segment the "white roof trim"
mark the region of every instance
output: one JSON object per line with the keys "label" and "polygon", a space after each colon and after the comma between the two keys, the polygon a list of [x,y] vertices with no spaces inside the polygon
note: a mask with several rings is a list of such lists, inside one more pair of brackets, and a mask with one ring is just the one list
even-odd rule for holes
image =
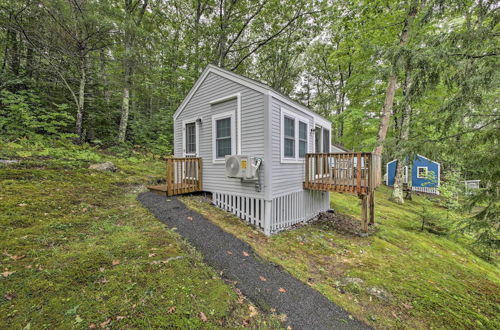
{"label": "white roof trim", "polygon": [[[324,127],[331,127],[331,122],[317,113],[302,105],[274,91],[269,87],[251,79],[223,69],[213,65],[209,64],[204,70],[183,101],[177,109],[172,118],[176,120],[210,72],[238,83],[244,86],[262,93],[265,95],[270,95],[286,104],[303,112],[313,117],[317,123]],[[215,100],[214,103],[220,100]]]}

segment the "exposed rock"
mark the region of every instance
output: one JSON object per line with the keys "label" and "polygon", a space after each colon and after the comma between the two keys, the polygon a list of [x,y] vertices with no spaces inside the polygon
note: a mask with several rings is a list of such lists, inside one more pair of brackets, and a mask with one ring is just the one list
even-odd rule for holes
{"label": "exposed rock", "polygon": [[349,284],[356,284],[360,285],[364,283],[364,282],[361,278],[351,277],[344,277],[339,281],[339,285],[341,286],[345,286]]}
{"label": "exposed rock", "polygon": [[93,164],[89,166],[89,169],[92,169],[100,171],[109,171],[114,172],[118,169],[117,168],[113,163],[108,161],[109,162],[106,162],[98,164]]}
{"label": "exposed rock", "polygon": [[368,294],[375,297],[379,299],[387,302],[390,300],[391,296],[388,292],[381,288],[373,287],[367,289]]}
{"label": "exposed rock", "polygon": [[11,164],[19,163],[21,161],[17,160],[1,159],[0,160],[0,164],[10,165]]}

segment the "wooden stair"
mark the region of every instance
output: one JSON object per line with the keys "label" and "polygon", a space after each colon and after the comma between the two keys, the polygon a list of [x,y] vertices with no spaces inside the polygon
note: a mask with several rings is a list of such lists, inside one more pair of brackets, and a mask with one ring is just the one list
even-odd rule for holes
{"label": "wooden stair", "polygon": [[150,191],[162,196],[167,196],[167,194],[168,188],[166,184],[162,184],[164,185],[150,185],[146,187],[150,190]]}

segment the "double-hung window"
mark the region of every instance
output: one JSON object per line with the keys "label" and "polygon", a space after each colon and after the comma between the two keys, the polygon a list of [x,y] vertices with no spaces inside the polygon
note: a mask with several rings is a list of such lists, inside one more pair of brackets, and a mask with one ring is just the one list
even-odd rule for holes
{"label": "double-hung window", "polygon": [[303,161],[308,150],[308,143],[309,145],[308,136],[309,136],[308,119],[301,116],[294,112],[281,108],[281,162],[299,162]]}
{"label": "double-hung window", "polygon": [[295,158],[295,119],[285,116],[284,119],[284,152],[284,156],[288,158]]}
{"label": "double-hung window", "polygon": [[428,174],[428,168],[426,167],[417,167],[417,178],[427,178]]}
{"label": "double-hung window", "polygon": [[185,127],[186,141],[186,154],[190,155],[192,154],[196,154],[196,124],[197,123],[193,122],[191,123],[187,123]]}
{"label": "double-hung window", "polygon": [[231,118],[225,118],[216,120],[216,154],[217,158],[223,158],[227,155],[231,155]]}
{"label": "double-hung window", "polygon": [[224,162],[225,156],[228,155],[232,155],[236,154],[236,136],[235,115],[235,111],[231,111],[223,113],[217,114],[212,116],[212,133],[213,141],[212,139],[213,159],[214,163]]}
{"label": "double-hung window", "polygon": [[305,158],[306,152],[307,154],[308,141],[307,137],[308,137],[307,127],[307,123],[300,121],[299,122],[299,158]]}

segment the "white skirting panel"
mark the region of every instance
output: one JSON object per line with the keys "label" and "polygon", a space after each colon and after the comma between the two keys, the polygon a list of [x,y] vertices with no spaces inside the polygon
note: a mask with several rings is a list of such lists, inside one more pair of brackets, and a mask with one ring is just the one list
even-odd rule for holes
{"label": "white skirting panel", "polygon": [[412,186],[412,189],[413,191],[422,192],[426,193],[439,195],[439,191],[437,187],[418,187]]}
{"label": "white skirting panel", "polygon": [[285,229],[295,224],[309,220],[315,217],[321,212],[328,210],[330,208],[329,193],[320,191],[302,190],[273,198],[272,202],[266,205],[271,206],[270,219],[265,219],[265,213],[266,203],[265,199],[217,192],[212,192],[212,197],[214,205],[235,215],[262,230],[266,227],[267,221],[271,222],[269,227],[270,233],[275,233]]}
{"label": "white skirting panel", "polygon": [[283,230],[297,223],[303,222],[311,219],[318,215],[319,213],[330,209],[329,193],[327,192],[308,190],[302,190],[273,198],[272,202],[271,221],[270,229],[272,233]]}
{"label": "white skirting panel", "polygon": [[214,192],[212,194],[213,203],[220,208],[232,213],[240,218],[261,229],[264,228],[265,203],[263,198],[245,197],[245,196]]}

